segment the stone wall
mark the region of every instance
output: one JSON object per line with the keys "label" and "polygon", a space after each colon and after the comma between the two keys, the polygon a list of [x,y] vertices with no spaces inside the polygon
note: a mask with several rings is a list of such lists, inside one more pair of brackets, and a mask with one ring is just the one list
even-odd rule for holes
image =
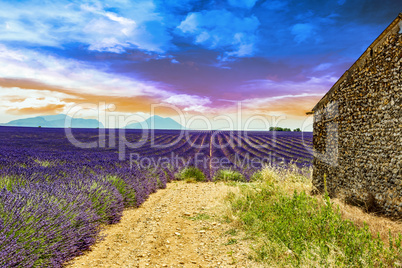
{"label": "stone wall", "polygon": [[398,217],[402,216],[402,99],[402,36],[400,26],[401,14],[343,76],[317,105],[314,109],[314,131],[313,142],[316,153],[314,159],[313,184],[320,191],[324,191],[324,174],[326,174],[328,192],[333,196],[338,196],[355,203],[364,204],[375,206],[387,214]]}

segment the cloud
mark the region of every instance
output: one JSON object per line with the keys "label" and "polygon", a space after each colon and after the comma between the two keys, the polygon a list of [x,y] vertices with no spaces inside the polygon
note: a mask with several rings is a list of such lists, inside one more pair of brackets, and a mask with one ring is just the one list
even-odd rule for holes
{"label": "cloud", "polygon": [[[252,92],[255,90],[259,90],[260,94],[265,94],[259,99],[264,99],[264,95],[270,98],[278,96],[300,94],[319,94],[323,95],[338,79],[337,77],[330,75],[325,75],[320,77],[308,77],[303,81],[291,81],[287,80],[283,81],[278,81],[267,79],[255,80],[249,81],[242,86],[243,90],[246,90]],[[258,97],[254,99],[258,102]]]}
{"label": "cloud", "polygon": [[[75,42],[86,44],[89,50],[123,53],[128,49],[137,48],[142,50],[160,53],[164,53],[170,45],[171,38],[163,22],[163,18],[156,12],[156,6],[150,1],[136,1],[102,4],[98,1],[91,4],[82,4],[78,1],[54,1],[51,5],[40,3],[30,2],[9,3],[5,2],[0,4],[0,42],[21,42],[34,45],[57,47],[64,47],[68,44]],[[114,12],[110,11],[112,7],[117,7]]]}
{"label": "cloud", "polygon": [[130,11],[128,14],[131,18],[121,16],[115,13],[106,11],[102,8],[87,8],[84,4],[84,8],[96,15],[85,27],[83,31],[88,34],[92,35],[92,39],[89,43],[89,49],[92,50],[120,53],[124,52],[127,48],[137,48],[148,51],[162,53],[169,47],[171,38],[167,31],[166,27],[163,21],[163,17],[156,12],[156,6],[151,2],[132,2],[128,9]]}
{"label": "cloud", "polygon": [[45,55],[33,50],[26,49],[14,50],[0,44],[0,77],[7,78],[19,78],[40,81],[45,84],[48,84],[71,89],[69,90],[78,92],[87,91],[94,95],[108,95],[131,96],[147,95],[152,96],[159,95],[167,97],[170,93],[163,89],[163,84],[150,81],[145,81],[108,72],[107,69],[96,67],[77,60],[67,59],[49,55]]}
{"label": "cloud", "polygon": [[206,97],[202,97],[194,95],[181,94],[175,95],[171,96],[164,101],[170,104],[185,106],[190,104],[194,104],[203,105],[211,103],[211,101]]}
{"label": "cloud", "polygon": [[180,23],[180,24],[177,28],[181,30],[184,33],[196,33],[197,29],[199,25],[199,21],[200,13],[189,13],[191,14],[187,15],[186,19]]}
{"label": "cloud", "polygon": [[299,23],[297,24],[296,24],[292,27],[291,32],[295,37],[294,36],[294,40],[298,43],[306,42],[307,40],[317,34],[316,29],[316,28],[313,24],[309,23]]}
{"label": "cloud", "polygon": [[163,101],[165,102],[174,105],[180,106],[184,107],[183,111],[190,112],[192,111],[197,112],[204,112],[209,108],[205,105],[211,104],[211,100],[209,98],[205,97],[196,96],[196,95],[179,94],[177,95],[173,95]]}
{"label": "cloud", "polygon": [[242,101],[245,108],[251,111],[253,110],[257,112],[272,114],[282,114],[296,116],[302,116],[313,108],[318,101],[323,97],[328,90],[339,78],[329,75],[325,75],[320,77],[315,77],[313,76],[304,81],[288,81],[258,80],[250,81],[244,87],[251,91],[255,88],[262,90],[266,89],[265,94],[258,97],[249,98]]}
{"label": "cloud", "polygon": [[[96,104],[103,102],[115,104],[119,112],[128,113],[149,111],[152,103],[160,103],[161,99],[167,99],[171,94],[168,90],[169,86],[164,84],[121,75],[110,72],[104,67],[92,66],[80,61],[42,54],[28,49],[12,49],[0,44],[0,113],[9,120],[16,119],[6,115],[11,113],[21,115],[25,113],[40,113],[61,111],[63,108],[65,113],[69,108],[78,103],[83,103],[87,102]],[[22,101],[17,102],[18,98]]]}
{"label": "cloud", "polygon": [[262,6],[270,10],[276,11],[283,10],[288,6],[288,3],[286,1],[282,0],[279,1],[275,0],[273,1],[265,1]]}
{"label": "cloud", "polygon": [[285,95],[268,98],[254,99],[247,100],[243,102],[246,110],[250,110],[256,113],[261,113],[271,115],[301,116],[305,116],[306,112],[309,112],[321,98],[322,98],[323,94],[310,93],[304,93],[300,94],[290,95]]}
{"label": "cloud", "polygon": [[320,64],[314,68],[313,67],[313,71],[323,71],[328,69],[332,67],[334,65],[331,63],[324,63]]}
{"label": "cloud", "polygon": [[44,114],[48,115],[53,114],[58,114],[60,113],[64,110],[65,106],[64,104],[48,104],[48,105],[37,107],[33,107],[15,108],[11,108],[6,111],[8,112],[17,115],[25,115],[30,114],[28,115],[37,114]]}
{"label": "cloud", "polygon": [[99,42],[92,44],[89,46],[89,50],[93,50],[102,52],[104,51],[117,53],[121,53],[125,52],[125,48],[130,46],[129,45],[128,43],[124,44],[120,43],[117,39],[113,38],[104,38]]}
{"label": "cloud", "polygon": [[62,98],[68,98],[72,96],[59,92],[53,92],[15,87],[15,82],[5,80],[7,79],[0,79],[0,112],[2,115],[2,120],[10,119],[8,121],[15,119],[13,116],[29,115],[36,114],[54,114],[62,112],[68,103],[62,100]]}
{"label": "cloud", "polygon": [[230,57],[244,57],[251,56],[255,53],[254,44],[257,39],[256,33],[260,23],[259,22],[258,18],[253,15],[246,17],[236,16],[235,14],[224,9],[219,10],[206,10],[198,12],[189,13],[185,19],[180,24],[177,28],[181,35],[192,38],[195,44],[201,45],[201,46],[220,51],[224,51],[225,56]]}
{"label": "cloud", "polygon": [[253,8],[256,3],[259,0],[228,0],[228,2],[231,6],[236,7],[249,9]]}
{"label": "cloud", "polygon": [[72,90],[58,86],[47,84],[33,80],[5,78],[0,78],[0,110],[11,112],[19,111],[19,114],[32,112],[36,110],[36,113],[44,113],[39,110],[48,104],[57,105],[63,105],[64,109],[63,112],[67,112],[72,106],[82,103],[91,103],[97,105],[101,103],[114,104],[118,112],[126,113],[145,112],[150,111],[151,104],[160,103],[160,99],[156,97],[144,96],[131,96],[101,95],[96,95],[82,91],[78,91]]}
{"label": "cloud", "polygon": [[246,103],[251,103],[252,105],[256,105],[265,104],[269,102],[276,102],[279,100],[287,99],[291,99],[305,97],[322,97],[323,95],[324,94],[316,93],[301,93],[303,94],[286,95],[282,95],[273,97],[265,98],[251,99],[243,101]]}
{"label": "cloud", "polygon": [[136,29],[137,26],[135,21],[127,18],[121,17],[116,14],[109,12],[94,11],[94,13],[102,15],[102,17],[93,19],[83,28],[83,32],[89,35],[92,35],[92,41],[88,39],[89,46],[88,50],[104,51],[118,53],[123,53],[127,47],[128,48],[132,45],[132,41],[130,37]]}
{"label": "cloud", "polygon": [[339,15],[335,13],[331,13],[325,16],[321,16],[309,10],[308,12],[298,14],[296,17],[299,23],[294,24],[291,28],[291,32],[294,36],[294,40],[295,40],[297,44],[304,43],[322,43],[323,39],[322,35],[327,34],[323,31],[328,31],[329,27],[330,26],[335,24],[336,20],[335,20]]}

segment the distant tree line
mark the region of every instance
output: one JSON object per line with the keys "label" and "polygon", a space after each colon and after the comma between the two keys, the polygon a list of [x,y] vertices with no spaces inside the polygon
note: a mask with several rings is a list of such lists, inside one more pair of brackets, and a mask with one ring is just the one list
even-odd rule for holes
{"label": "distant tree line", "polygon": [[[292,131],[290,128],[275,127],[271,127],[270,126],[269,131]],[[297,128],[293,130],[295,132],[301,132],[301,129],[299,128]]]}

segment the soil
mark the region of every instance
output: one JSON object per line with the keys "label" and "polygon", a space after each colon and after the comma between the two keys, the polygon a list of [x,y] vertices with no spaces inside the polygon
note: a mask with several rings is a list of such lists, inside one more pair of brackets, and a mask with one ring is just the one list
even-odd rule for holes
{"label": "soil", "polygon": [[66,267],[257,267],[261,266],[252,261],[249,257],[251,252],[250,241],[242,239],[245,235],[237,233],[221,218],[223,199],[229,191],[235,187],[219,183],[196,183],[174,182],[168,184],[167,188],[151,195],[147,201],[140,207],[126,210],[120,223],[105,227],[101,234],[106,236],[103,240],[95,244],[90,251],[86,252],[69,263]]}

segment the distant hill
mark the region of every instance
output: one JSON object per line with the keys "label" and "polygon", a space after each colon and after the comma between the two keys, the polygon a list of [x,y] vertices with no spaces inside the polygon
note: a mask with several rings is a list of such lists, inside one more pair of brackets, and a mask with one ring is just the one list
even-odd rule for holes
{"label": "distant hill", "polygon": [[[170,118],[169,117],[165,118],[155,115],[155,116],[149,118],[141,123],[136,123],[130,124],[126,126],[126,129],[164,129],[179,130],[183,130],[186,128],[174,120]],[[151,123],[154,122],[154,125]]]}
{"label": "distant hill", "polygon": [[9,123],[3,124],[3,126],[10,126],[31,127],[35,127],[60,128],[65,128],[66,126],[66,119],[71,119],[71,127],[74,128],[102,128],[104,127],[102,123],[95,119],[72,118],[63,114],[58,115],[41,116],[29,118],[10,121]]}

